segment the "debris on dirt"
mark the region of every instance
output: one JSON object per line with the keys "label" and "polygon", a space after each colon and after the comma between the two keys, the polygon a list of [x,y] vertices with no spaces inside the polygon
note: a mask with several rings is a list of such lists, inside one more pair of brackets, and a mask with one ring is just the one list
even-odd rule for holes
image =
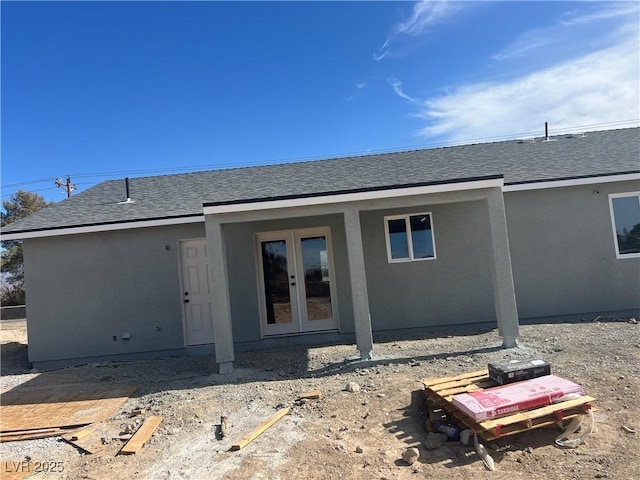
{"label": "debris on dirt", "polygon": [[345,390],[348,392],[353,393],[358,393],[360,390],[360,385],[355,382],[351,382],[353,381],[347,383],[344,389]]}
{"label": "debris on dirt", "polygon": [[[437,478],[460,480],[489,477],[473,448],[450,440],[433,451],[421,446],[427,438],[423,378],[453,376],[503,360],[531,357],[545,358],[557,374],[582,385],[596,400],[593,410],[599,427],[580,449],[560,449],[552,442],[559,432],[555,424],[486,442],[501,478],[565,478],[569,480],[590,480],[596,478],[636,479],[640,463],[640,449],[626,447],[625,442],[639,436],[623,430],[622,425],[636,431],[640,423],[640,344],[637,325],[628,317],[604,317],[597,323],[587,314],[583,323],[579,318],[520,324],[520,345],[504,349],[494,323],[375,334],[374,357],[363,369],[361,363],[349,361],[357,350],[352,343],[297,345],[259,351],[237,351],[232,374],[216,374],[214,356],[161,357],[145,361],[118,362],[118,367],[96,368],[91,364],[48,372],[30,371],[26,345],[26,326],[1,325],[2,349],[0,387],[2,394],[20,385],[34,386],[54,376],[59,384],[140,385],[140,390],[113,415],[114,433],[105,432],[96,437],[112,439],[97,456],[54,438],[0,443],[0,457],[11,465],[29,456],[34,461],[64,462],[63,479],[88,478],[168,480],[178,478],[206,478],[212,480],[243,480],[249,478],[304,478],[310,480],[346,478],[350,480]],[[130,413],[138,407],[165,417],[157,432],[136,456],[116,456],[127,436],[120,433],[128,422],[137,427]],[[228,452],[232,443],[274,412],[277,404],[294,407],[278,424],[241,451]],[[322,400],[308,400],[297,407],[293,401],[301,392],[322,390]],[[420,456],[411,467],[401,458],[402,453],[416,446]],[[219,438],[220,415],[228,415],[229,433],[224,439]],[[354,379],[362,388],[358,394],[343,392],[345,384]],[[354,453],[358,445],[364,452]]]}
{"label": "debris on dirt", "polygon": [[220,425],[220,437],[223,438],[227,436],[228,426],[228,417],[224,415],[221,416]]}
{"label": "debris on dirt", "polygon": [[160,416],[149,416],[142,425],[135,433],[128,442],[124,445],[120,451],[120,454],[134,454],[138,452],[151,437],[164,418]]}
{"label": "debris on dirt", "polygon": [[264,422],[257,428],[252,432],[244,437],[239,441],[231,446],[231,450],[239,450],[243,448],[254,440],[259,436],[265,431],[289,413],[290,408],[286,407],[281,409]]}
{"label": "debris on dirt", "polygon": [[418,448],[413,447],[409,447],[402,455],[402,460],[409,465],[412,465],[418,460],[419,456],[419,452]]}
{"label": "debris on dirt", "polygon": [[476,452],[483,462],[486,468],[491,471],[495,471],[495,463],[493,459],[489,454],[486,448],[483,444],[478,441],[477,434],[474,437],[474,445]]}
{"label": "debris on dirt", "polygon": [[473,432],[469,429],[465,429],[460,432],[460,442],[464,445],[466,446],[470,444],[471,437]]}
{"label": "debris on dirt", "polygon": [[443,433],[430,432],[427,434],[427,438],[423,445],[429,450],[434,450],[438,448],[448,441],[448,436]]}
{"label": "debris on dirt", "polygon": [[319,390],[315,390],[307,392],[306,392],[300,395],[299,394],[298,400],[309,400],[320,399],[322,396],[322,392]]}

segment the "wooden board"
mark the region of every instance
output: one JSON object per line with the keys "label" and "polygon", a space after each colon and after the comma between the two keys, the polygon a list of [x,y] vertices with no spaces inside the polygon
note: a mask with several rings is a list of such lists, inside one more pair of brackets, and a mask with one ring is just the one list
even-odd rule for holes
{"label": "wooden board", "polygon": [[4,433],[49,428],[54,428],[79,426],[104,421],[116,413],[131,395],[137,390],[137,386],[125,385],[116,386],[100,384],[90,384],[86,383],[36,387],[22,386],[0,395],[0,432]]}
{"label": "wooden board", "polygon": [[60,435],[68,432],[70,429],[62,428],[50,428],[44,429],[26,430],[0,433],[0,442],[5,442],[27,440],[45,438]]}
{"label": "wooden board", "polygon": [[94,424],[80,428],[64,434],[62,438],[69,443],[77,447],[90,454],[96,454],[100,452],[104,449],[103,438],[110,440],[119,436],[119,429],[117,423],[107,422],[103,422],[98,424]]}
{"label": "wooden board", "polygon": [[306,399],[319,399],[323,396],[320,390],[311,390],[313,391],[306,392],[301,394],[298,398],[299,400]]}
{"label": "wooden board", "polygon": [[561,402],[493,419],[477,422],[453,405],[452,400],[455,394],[481,390],[498,385],[488,377],[488,371],[486,369],[450,377],[424,379],[425,394],[428,400],[441,407],[460,425],[470,429],[486,440],[493,440],[502,436],[516,434],[532,429],[556,425],[561,426],[564,420],[568,420],[580,415],[587,413],[595,399],[589,396],[582,396],[578,399]]}
{"label": "wooden board", "polygon": [[145,444],[162,421],[164,417],[158,416],[150,416],[145,421],[141,427],[136,432],[133,436],[122,448],[119,453],[122,454],[136,454]]}
{"label": "wooden board", "polygon": [[286,415],[290,410],[289,406],[280,410],[273,415],[252,432],[244,437],[238,442],[232,445],[231,450],[239,450],[243,448],[254,440],[265,431]]}

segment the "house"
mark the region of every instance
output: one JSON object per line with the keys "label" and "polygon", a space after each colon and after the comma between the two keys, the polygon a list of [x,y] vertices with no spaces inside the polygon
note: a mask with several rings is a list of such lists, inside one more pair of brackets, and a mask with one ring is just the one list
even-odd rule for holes
{"label": "house", "polygon": [[213,352],[221,372],[231,371],[235,348],[272,342],[277,338],[293,341],[353,337],[360,356],[367,359],[374,350],[373,334],[384,330],[484,322],[496,322],[505,347],[517,344],[519,319],[640,310],[640,128],[631,128],[578,134],[253,167],[107,181],[3,228],[3,239],[23,239],[30,361],[38,367],[120,358]]}

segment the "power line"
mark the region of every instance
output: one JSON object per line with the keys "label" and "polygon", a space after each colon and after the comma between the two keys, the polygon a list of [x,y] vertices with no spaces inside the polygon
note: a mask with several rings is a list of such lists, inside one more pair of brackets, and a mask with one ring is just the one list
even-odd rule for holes
{"label": "power line", "polygon": [[77,186],[75,184],[71,184],[71,180],[69,175],[68,175],[64,184],[61,178],[57,178],[55,181],[55,185],[60,188],[62,188],[66,191],[67,195],[67,199],[71,197],[71,193],[72,191],[77,189]]}
{"label": "power line", "polygon": [[[441,147],[466,144],[503,141],[534,136],[542,136],[542,125],[540,130],[530,131],[496,136],[471,138],[448,142],[433,142],[393,148],[354,152],[326,154],[312,156],[238,162],[227,162],[211,164],[158,168],[111,171],[87,173],[75,173],[69,174],[76,178],[87,179],[91,178],[131,176],[167,173],[192,172],[200,170],[244,167],[268,165],[335,158],[358,156]],[[620,128],[636,126],[640,123],[640,118],[603,123],[598,123],[553,129],[554,135],[583,132],[589,129],[607,128],[616,127]],[[46,178],[3,185],[0,188],[7,189],[27,185],[61,180],[50,177]],[[79,185],[88,185],[96,182],[84,182]],[[74,184],[72,190],[79,184]],[[65,188],[63,184],[59,188]],[[10,195],[1,195],[5,197]]]}

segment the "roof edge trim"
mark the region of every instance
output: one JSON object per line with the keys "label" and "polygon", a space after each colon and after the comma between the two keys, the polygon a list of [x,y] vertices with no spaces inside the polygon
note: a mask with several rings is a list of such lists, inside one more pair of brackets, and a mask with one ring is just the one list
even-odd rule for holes
{"label": "roof edge trim", "polygon": [[0,235],[2,240],[17,240],[77,234],[92,233],[120,230],[173,225],[204,222],[204,217],[201,213],[176,217],[161,217],[142,220],[130,220],[115,222],[108,222],[65,227],[58,227],[46,229],[41,229],[27,230],[9,233]]}
{"label": "roof edge trim", "polygon": [[538,180],[527,182],[517,182],[505,184],[503,188],[503,192],[508,192],[532,190],[554,188],[616,182],[635,180],[640,180],[640,170],[617,173],[575,177],[569,177],[556,179]]}
{"label": "roof edge trim", "polygon": [[345,203],[378,199],[393,198],[447,192],[451,192],[486,188],[503,187],[504,183],[503,175],[492,175],[492,176],[468,178],[436,182],[421,183],[362,189],[327,192],[266,198],[259,198],[228,202],[221,202],[203,203],[204,215],[287,208],[300,207],[322,204],[328,204]]}

